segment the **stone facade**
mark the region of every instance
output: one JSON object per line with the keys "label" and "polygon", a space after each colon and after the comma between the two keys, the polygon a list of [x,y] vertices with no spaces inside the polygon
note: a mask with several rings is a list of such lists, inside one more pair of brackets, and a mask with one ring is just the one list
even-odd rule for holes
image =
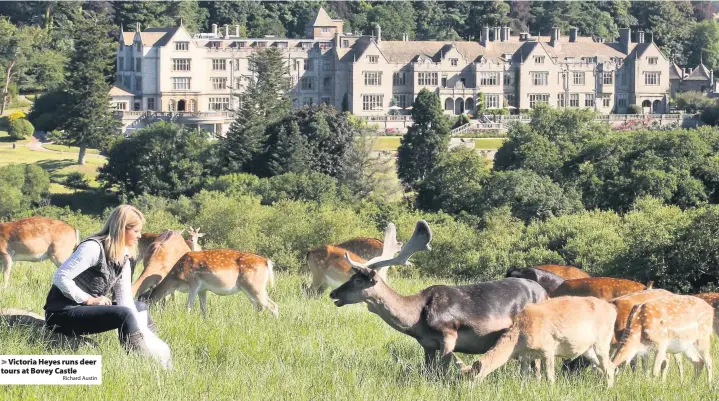
{"label": "stone facade", "polygon": [[447,114],[476,114],[485,110],[506,108],[511,112],[532,108],[539,103],[548,103],[555,107],[591,108],[603,114],[626,112],[631,104],[644,105],[644,112],[665,113],[670,90],[670,62],[653,42],[645,42],[643,32],[637,32],[634,41],[628,28],[620,29],[619,41],[608,43],[581,36],[575,28],[565,37],[556,27],[550,36],[533,37],[526,33],[512,35],[507,27],[484,28],[479,41],[439,41],[383,40],[380,26],[370,36],[343,33],[343,21],[330,18],[321,8],[316,18],[306,25],[307,39],[265,38],[241,38],[239,26],[213,26],[212,32],[191,35],[181,26],[173,28],[153,28],[122,33],[118,49],[117,84],[115,102],[129,128],[133,128],[131,114],[161,118],[181,118],[183,122],[216,132],[226,132],[232,114],[224,111],[238,108],[238,97],[252,75],[248,67],[248,56],[259,47],[282,47],[295,88],[295,107],[324,102],[364,117],[386,115],[391,111],[406,115],[418,91],[424,88],[437,92]]}

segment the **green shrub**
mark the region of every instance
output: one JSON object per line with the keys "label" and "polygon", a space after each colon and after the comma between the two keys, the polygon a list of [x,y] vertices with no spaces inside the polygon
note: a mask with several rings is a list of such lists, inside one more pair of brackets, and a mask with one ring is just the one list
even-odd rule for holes
{"label": "green shrub", "polygon": [[17,140],[21,140],[33,135],[34,131],[33,125],[27,120],[23,118],[18,119],[14,120],[9,123],[9,130],[8,132],[9,136]]}
{"label": "green shrub", "polygon": [[76,189],[83,189],[89,187],[89,181],[87,177],[83,173],[79,172],[73,172],[68,174],[64,180],[63,183],[66,187]]}

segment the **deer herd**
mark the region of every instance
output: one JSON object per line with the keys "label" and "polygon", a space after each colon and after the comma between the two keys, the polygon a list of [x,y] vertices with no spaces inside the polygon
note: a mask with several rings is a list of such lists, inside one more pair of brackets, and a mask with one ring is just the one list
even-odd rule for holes
{"label": "deer herd", "polygon": [[[628,362],[633,368],[640,359],[648,372],[650,355],[654,357],[651,373],[665,380],[670,354],[674,356],[683,380],[682,355],[694,365],[697,378],[705,369],[711,384],[712,371],[711,344],[712,333],[719,334],[719,322],[713,318],[719,305],[719,293],[680,295],[629,280],[609,277],[592,277],[584,271],[573,266],[547,265],[507,271],[506,278],[460,286],[433,285],[413,295],[401,295],[387,283],[390,266],[407,265],[413,253],[431,250],[432,233],[426,221],[419,220],[411,237],[405,244],[398,241],[396,227],[391,222],[385,229],[383,242],[373,238],[355,238],[336,245],[323,245],[307,252],[306,261],[312,279],[305,291],[311,297],[321,296],[329,287],[329,296],[336,306],[362,303],[394,329],[416,339],[424,351],[426,368],[446,370],[455,367],[463,376],[482,379],[512,359],[519,359],[522,371],[533,370],[539,381],[543,365],[547,380],[555,382],[555,358],[573,359],[583,357],[605,376],[609,387],[613,386],[616,369]],[[275,280],[272,261],[262,256],[230,249],[201,249],[198,241],[204,234],[189,226],[189,241],[183,237],[183,231],[168,230],[158,234],[143,234],[139,244],[139,254],[145,268],[132,286],[133,296],[154,304],[177,291],[188,293],[188,312],[198,297],[203,317],[207,312],[207,291],[223,296],[244,292],[258,311],[268,310],[278,318],[279,306],[269,298],[267,289]],[[8,286],[13,261],[40,261],[49,258],[58,267],[70,256],[80,240],[80,232],[63,222],[47,218],[34,217],[0,224],[0,268],[3,272],[4,289]],[[484,354],[471,365],[465,364],[455,353]]]}

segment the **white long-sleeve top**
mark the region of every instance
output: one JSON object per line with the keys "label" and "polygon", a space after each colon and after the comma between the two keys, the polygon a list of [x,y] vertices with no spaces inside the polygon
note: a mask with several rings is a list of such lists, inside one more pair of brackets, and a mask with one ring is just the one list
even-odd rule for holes
{"label": "white long-sleeve top", "polygon": [[[82,304],[88,300],[92,296],[83,290],[75,283],[74,279],[80,274],[98,263],[102,253],[101,245],[94,241],[85,241],[75,251],[60,267],[53,276],[53,284],[67,297],[78,303]],[[112,289],[114,295],[114,299],[117,305],[129,307],[133,311],[137,312],[132,296],[131,287],[131,269],[129,259],[123,266],[120,276]]]}

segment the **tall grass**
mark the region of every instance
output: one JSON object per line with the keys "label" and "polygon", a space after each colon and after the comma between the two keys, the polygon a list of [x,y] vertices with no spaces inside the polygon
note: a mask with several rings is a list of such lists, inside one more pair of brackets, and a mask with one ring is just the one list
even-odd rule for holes
{"label": "tall grass", "polygon": [[[696,383],[686,380],[682,387],[673,364],[666,384],[648,378],[641,372],[624,371],[617,377],[615,388],[607,390],[602,376],[589,370],[576,374],[560,374],[554,387],[519,375],[517,364],[510,363],[480,384],[458,379],[454,373],[441,378],[422,376],[423,353],[416,341],[395,331],[360,304],[336,308],[326,295],[318,299],[307,299],[299,288],[308,278],[300,275],[280,273],[270,295],[280,306],[280,318],[275,320],[268,312],[257,314],[243,294],[223,297],[208,295],[208,319],[203,321],[197,303],[190,313],[185,310],[186,295],[181,294],[163,308],[152,309],[152,315],[159,325],[160,335],[172,347],[175,369],[170,372],[161,371],[154,363],[123,352],[114,332],[95,335],[99,348],[81,347],[76,354],[103,355],[103,384],[98,386],[2,386],[0,399],[5,400],[401,400],[607,400],[611,399],[652,400],[693,400],[716,399],[716,393],[708,387],[705,376]],[[16,263],[8,290],[0,290],[0,308],[18,307],[41,312],[54,268],[49,262],[37,264]],[[18,328],[9,328],[0,323],[0,354],[66,354],[74,351],[47,348]],[[431,284],[447,282],[433,279],[405,279],[391,272],[391,284],[404,294],[413,293]],[[467,363],[475,360],[476,356],[460,355]]]}

